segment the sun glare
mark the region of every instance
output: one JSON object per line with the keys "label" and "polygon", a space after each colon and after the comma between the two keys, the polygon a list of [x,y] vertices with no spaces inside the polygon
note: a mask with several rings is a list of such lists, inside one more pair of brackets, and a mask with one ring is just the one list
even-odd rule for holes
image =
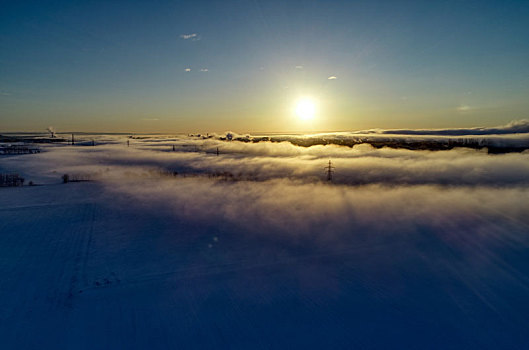
{"label": "sun glare", "polygon": [[315,104],[313,100],[306,98],[305,98],[298,101],[296,107],[296,113],[299,118],[304,121],[312,120],[314,118],[316,107],[315,109]]}

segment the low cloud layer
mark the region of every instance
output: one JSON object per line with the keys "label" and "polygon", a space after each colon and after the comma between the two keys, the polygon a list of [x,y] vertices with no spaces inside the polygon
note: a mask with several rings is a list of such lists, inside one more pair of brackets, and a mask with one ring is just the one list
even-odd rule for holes
{"label": "low cloud layer", "polygon": [[264,181],[278,179],[286,179],[307,183],[325,182],[326,176],[324,168],[330,159],[335,169],[333,183],[352,186],[373,184],[392,186],[406,185],[499,186],[527,185],[529,181],[529,151],[494,155],[488,154],[486,149],[480,150],[457,148],[446,151],[417,151],[405,149],[375,148],[367,144],[357,145],[351,148],[335,145],[319,145],[308,147],[300,147],[288,142],[242,142],[182,137],[152,137],[128,140],[130,147],[126,146],[127,138],[118,136],[113,138],[96,139],[97,147],[85,146],[72,147],[56,146],[48,147],[27,166],[24,157],[10,159],[4,166],[19,166],[26,167],[30,165],[44,169],[39,173],[85,173],[108,172],[107,177],[120,176],[125,172],[130,174],[137,172],[142,174],[146,171],[189,176],[223,176],[235,180]]}
{"label": "low cloud layer", "polygon": [[288,142],[298,146],[308,147],[318,145],[334,145],[350,147],[361,144],[369,144],[377,148],[387,147],[417,150],[447,150],[459,147],[465,147],[475,149],[486,149],[492,153],[520,152],[529,149],[529,121],[524,120],[510,122],[503,126],[488,128],[454,129],[406,130],[383,130],[377,129],[352,132],[344,132],[324,133],[308,135],[277,134],[265,135],[241,135],[231,132],[218,136],[222,140],[231,138],[236,141],[247,142]]}
{"label": "low cloud layer", "polygon": [[[529,120],[524,119],[522,120],[513,121],[505,125],[496,127],[482,127],[470,128],[448,129],[428,129],[424,130],[408,129],[383,130],[374,132],[378,133],[389,134],[421,135],[451,135],[455,136],[460,135],[489,135],[498,134],[529,133]],[[467,110],[469,108],[465,106]]]}
{"label": "low cloud layer", "polygon": [[[219,232],[237,236],[237,241],[257,236],[280,241],[282,246],[316,245],[327,252],[355,249],[363,244],[384,246],[389,254],[394,244],[406,242],[407,249],[416,249],[415,244],[423,244],[418,251],[428,250],[430,263],[443,263],[435,260],[440,248],[482,271],[494,266],[499,274],[517,272],[501,254],[502,249],[527,246],[529,221],[529,152],[492,155],[484,151],[461,149],[439,152],[384,148],[377,149],[365,144],[350,148],[335,145],[300,147],[288,142],[229,142],[211,138],[152,136],[135,139],[118,136],[103,135],[96,137],[96,146],[74,146],[52,145],[43,147],[43,153],[4,158],[0,166],[1,173],[18,172],[27,179],[50,188],[50,203],[56,203],[68,191],[94,191],[86,196],[99,196],[108,205],[165,220],[169,217],[193,232],[193,227],[202,227],[214,237],[219,237]],[[63,174],[68,174],[73,178],[96,180],[91,183],[61,184]],[[326,181],[324,168],[330,158],[336,169],[332,182]],[[509,266],[510,271],[498,270],[498,266]],[[21,190],[32,191],[29,187]]]}

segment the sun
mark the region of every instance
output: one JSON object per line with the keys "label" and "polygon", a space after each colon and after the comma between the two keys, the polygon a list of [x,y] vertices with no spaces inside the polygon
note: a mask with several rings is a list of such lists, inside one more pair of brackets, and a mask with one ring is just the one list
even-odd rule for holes
{"label": "sun", "polygon": [[313,119],[314,118],[316,109],[314,101],[308,98],[303,98],[298,101],[296,106],[296,110],[295,110],[298,117],[303,121],[308,121]]}

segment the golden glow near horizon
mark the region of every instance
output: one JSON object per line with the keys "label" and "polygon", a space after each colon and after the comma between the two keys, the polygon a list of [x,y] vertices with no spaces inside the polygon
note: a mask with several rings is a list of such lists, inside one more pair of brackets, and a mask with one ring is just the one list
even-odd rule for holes
{"label": "golden glow near horizon", "polygon": [[309,121],[315,118],[316,107],[315,103],[312,99],[308,98],[303,98],[297,101],[297,102],[295,111],[297,116],[303,121]]}

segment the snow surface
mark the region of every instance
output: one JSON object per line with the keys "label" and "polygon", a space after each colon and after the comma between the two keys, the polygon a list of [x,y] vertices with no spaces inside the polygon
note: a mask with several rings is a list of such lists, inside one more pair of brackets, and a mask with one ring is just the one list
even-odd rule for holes
{"label": "snow surface", "polygon": [[[0,189],[0,349],[12,349],[322,348],[493,349],[529,349],[529,302],[529,153],[493,155],[471,150],[437,152],[317,146],[306,149],[284,144],[243,144],[160,136],[132,142],[129,148],[123,136],[100,136],[97,147],[54,145],[42,146],[43,153],[0,158],[0,173],[16,172],[39,185]],[[336,183],[325,183],[323,168],[330,156],[336,166]],[[89,176],[95,181],[61,184],[63,173]],[[220,157],[208,152],[219,145],[223,148]],[[232,171],[234,179],[213,173]]]}

